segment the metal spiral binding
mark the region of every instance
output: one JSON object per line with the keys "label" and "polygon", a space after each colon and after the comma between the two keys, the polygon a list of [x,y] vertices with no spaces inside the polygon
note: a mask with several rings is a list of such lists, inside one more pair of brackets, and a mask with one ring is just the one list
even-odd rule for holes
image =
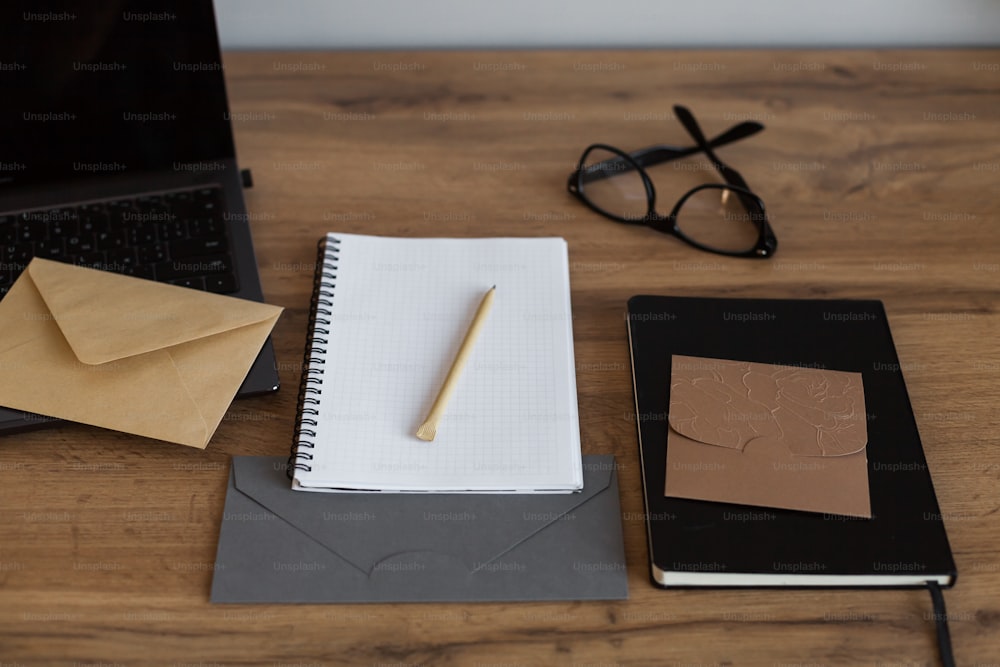
{"label": "metal spiral binding", "polygon": [[328,237],[321,240],[318,245],[317,268],[315,274],[307,328],[307,336],[303,360],[297,408],[297,418],[290,455],[288,459],[286,472],[289,478],[293,478],[295,470],[311,471],[312,452],[303,450],[314,450],[323,380],[326,348],[332,322],[332,310],[340,240]]}

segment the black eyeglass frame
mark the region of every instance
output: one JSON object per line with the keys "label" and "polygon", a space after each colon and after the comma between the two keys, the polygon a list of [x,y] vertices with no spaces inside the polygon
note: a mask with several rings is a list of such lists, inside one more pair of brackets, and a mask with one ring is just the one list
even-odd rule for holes
{"label": "black eyeglass frame", "polygon": [[[733,257],[769,258],[777,249],[777,239],[768,221],[765,207],[761,198],[752,192],[739,172],[719,160],[712,149],[756,133],[763,129],[763,125],[753,122],[740,123],[710,141],[706,140],[690,112],[680,105],[674,107],[675,114],[698,144],[693,147],[683,148],[659,145],[628,153],[606,144],[593,144],[584,151],[574,172],[570,175],[567,185],[568,190],[589,208],[610,219],[627,224],[640,224],[671,235],[700,250]],[[734,251],[708,246],[689,237],[678,227],[677,218],[684,203],[693,195],[707,189],[716,189],[733,192],[740,200],[748,214],[750,222],[757,228],[758,237],[751,249]],[[705,153],[726,182],[702,184],[691,189],[678,200],[669,215],[661,215],[655,210],[656,190],[644,166],[651,166],[693,155],[699,153]],[[589,200],[583,192],[585,183],[633,169],[640,175],[646,192],[648,205],[646,215],[639,217],[626,217],[604,210]],[[617,156],[587,167],[587,157],[594,150],[607,151]]]}

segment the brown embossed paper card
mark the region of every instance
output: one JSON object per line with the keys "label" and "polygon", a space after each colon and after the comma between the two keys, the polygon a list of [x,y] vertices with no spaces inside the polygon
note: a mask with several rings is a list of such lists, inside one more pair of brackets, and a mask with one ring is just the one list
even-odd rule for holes
{"label": "brown embossed paper card", "polygon": [[871,518],[868,484],[866,412],[861,373],[816,368],[672,355],[665,488],[666,496]]}

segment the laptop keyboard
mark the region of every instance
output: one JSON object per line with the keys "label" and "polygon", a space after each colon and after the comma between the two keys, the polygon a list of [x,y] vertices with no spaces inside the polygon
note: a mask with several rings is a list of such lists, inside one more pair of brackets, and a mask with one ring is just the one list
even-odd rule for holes
{"label": "laptop keyboard", "polygon": [[222,190],[218,187],[203,187],[195,189],[175,191],[54,208],[0,214],[0,299],[4,296],[33,256],[219,293],[231,293],[239,289],[224,219]]}

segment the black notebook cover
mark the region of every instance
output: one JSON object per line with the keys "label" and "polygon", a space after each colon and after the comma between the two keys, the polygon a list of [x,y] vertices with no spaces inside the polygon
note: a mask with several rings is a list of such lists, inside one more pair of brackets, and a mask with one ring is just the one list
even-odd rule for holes
{"label": "black notebook cover", "polygon": [[[635,296],[628,302],[628,319],[652,578],[660,586],[853,586],[917,587],[932,579],[944,587],[954,585],[957,574],[882,302],[878,301],[837,300],[726,299],[652,296]],[[858,372],[862,375],[867,414],[869,487],[873,518],[869,519],[676,498],[664,496],[671,358],[674,354]]]}

